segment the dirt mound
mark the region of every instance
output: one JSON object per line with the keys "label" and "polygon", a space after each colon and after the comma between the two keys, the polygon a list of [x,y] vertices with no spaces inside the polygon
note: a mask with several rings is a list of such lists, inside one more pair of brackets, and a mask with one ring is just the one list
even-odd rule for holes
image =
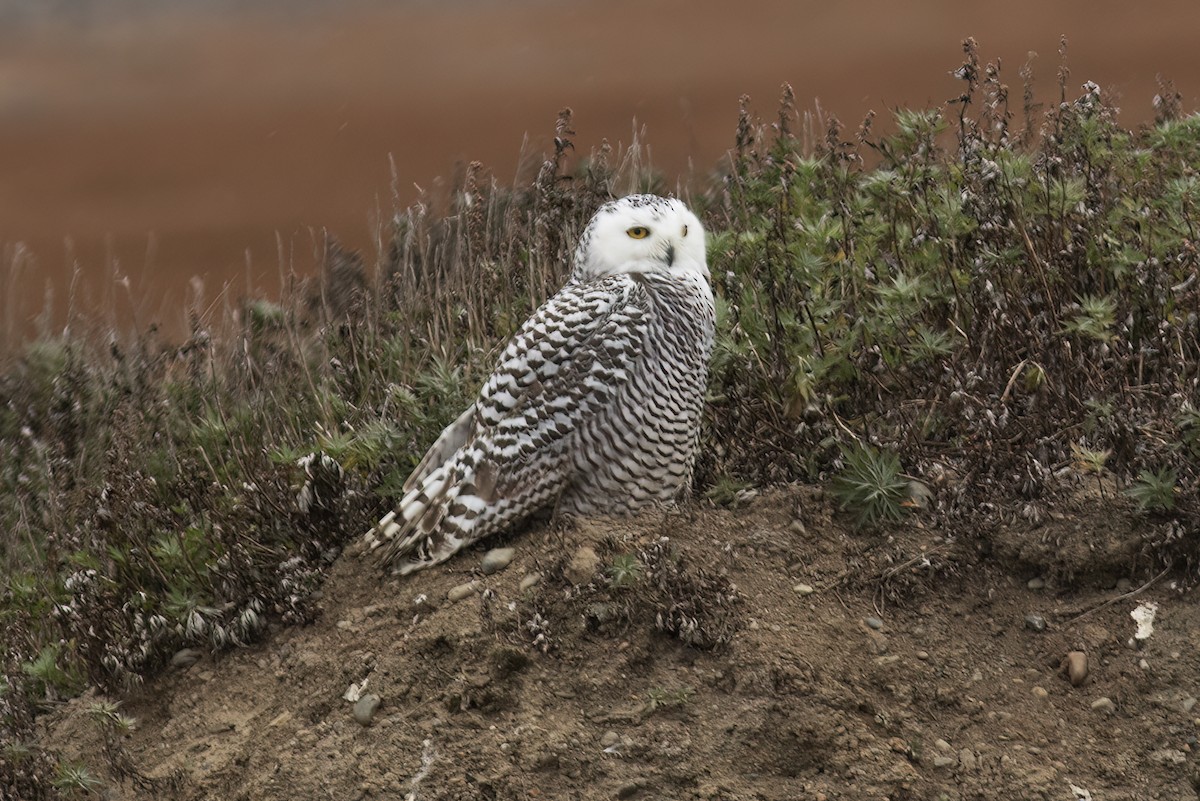
{"label": "dirt mound", "polygon": [[[771,492],[736,510],[692,508],[681,514],[536,527],[510,539],[517,553],[508,566],[485,576],[477,551],[415,577],[382,580],[363,558],[340,559],[324,588],[324,614],[314,626],[277,630],[258,646],[174,668],[122,706],[140,725],[108,751],[143,775],[110,783],[113,798],[161,797],[243,799],[339,798],[504,799],[1078,799],[1197,799],[1196,742],[1200,611],[1164,578],[1137,592],[1152,576],[1109,576],[1111,557],[1095,572],[1077,560],[1063,570],[1062,554],[1088,553],[1088,542],[1140,542],[1146,535],[1119,499],[1076,506],[1036,524],[999,523],[989,555],[912,521],[885,534],[856,534],[833,516],[823,495],[805,488]],[[93,719],[96,699],[85,696],[46,719],[45,742],[106,775],[103,737]],[[1135,648],[1130,612],[1145,600],[1158,603],[1154,633]],[[1084,652],[1090,675],[1076,687],[1059,670],[1069,651]],[[347,700],[351,686],[381,703]],[[1013,550],[1019,538],[1041,546]]]}

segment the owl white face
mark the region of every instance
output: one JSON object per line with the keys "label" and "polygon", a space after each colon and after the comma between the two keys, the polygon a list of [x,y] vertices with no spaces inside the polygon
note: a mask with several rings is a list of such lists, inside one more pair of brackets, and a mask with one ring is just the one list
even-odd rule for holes
{"label": "owl white face", "polygon": [[704,231],[698,218],[680,200],[663,198],[653,195],[632,195],[604,204],[592,219],[582,235],[575,257],[575,275],[589,279],[624,273],[658,273],[670,275],[698,274],[708,277]]}

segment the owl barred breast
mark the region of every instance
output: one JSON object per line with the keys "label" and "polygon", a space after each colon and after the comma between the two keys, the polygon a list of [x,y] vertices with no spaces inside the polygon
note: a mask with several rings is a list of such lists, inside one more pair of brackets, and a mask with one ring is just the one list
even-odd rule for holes
{"label": "owl barred breast", "polygon": [[672,502],[689,483],[697,449],[700,419],[715,328],[715,308],[705,256],[704,232],[698,219],[680,200],[635,194],[603,205],[582,234],[570,280],[527,320],[503,353],[475,403],[445,429],[406,482],[402,500],[364,538],[394,573],[404,574],[444,561],[463,547],[518,522],[545,506],[577,514],[624,513]]}

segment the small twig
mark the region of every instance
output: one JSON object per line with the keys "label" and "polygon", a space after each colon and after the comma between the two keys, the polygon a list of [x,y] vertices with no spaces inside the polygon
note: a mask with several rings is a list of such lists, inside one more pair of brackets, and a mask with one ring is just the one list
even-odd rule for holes
{"label": "small twig", "polygon": [[1000,403],[1005,403],[1014,384],[1023,369],[1028,363],[1028,359],[1023,359],[1013,371],[1000,398]]}
{"label": "small twig", "polygon": [[949,544],[939,544],[926,551],[924,551],[914,556],[899,564],[879,572],[877,578],[880,580],[886,580],[896,575],[900,572],[912,566],[920,563],[924,560],[928,560],[930,556],[948,548]]}
{"label": "small twig", "polygon": [[1169,563],[1161,572],[1139,587],[1122,594],[1109,599],[1094,607],[1079,614],[1067,621],[1067,625],[1073,625],[1094,613],[1108,607],[1115,603],[1124,599],[1131,598],[1141,593],[1150,587],[1165,575],[1173,567],[1173,563]]}
{"label": "small twig", "polygon": [[851,610],[849,604],[845,601],[837,590],[837,584],[829,588],[832,593],[833,596],[843,608],[844,610],[849,611]]}
{"label": "small twig", "polygon": [[851,429],[845,423],[836,412],[831,412],[831,415],[836,425],[852,438],[856,442],[863,445],[863,441],[861,437]]}

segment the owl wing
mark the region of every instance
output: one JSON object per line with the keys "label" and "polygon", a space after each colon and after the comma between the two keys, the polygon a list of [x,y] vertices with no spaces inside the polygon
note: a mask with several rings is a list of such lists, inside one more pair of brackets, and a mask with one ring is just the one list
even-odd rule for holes
{"label": "owl wing", "polygon": [[409,480],[413,485],[394,510],[366,535],[371,548],[384,545],[383,558],[402,574],[442,561],[467,544],[500,529],[556,499],[571,479],[573,435],[581,424],[610,404],[641,358],[650,307],[648,294],[635,275],[619,275],[588,283],[572,281],[540,307],[508,344],[473,407],[445,430]]}
{"label": "owl wing", "polygon": [[404,483],[402,490],[406,494],[421,484],[432,471],[443,464],[473,436],[475,426],[476,404],[471,404],[457,419],[445,428]]}
{"label": "owl wing", "polygon": [[580,423],[608,405],[642,358],[649,304],[648,295],[636,276],[620,275],[576,287],[569,284],[530,318],[510,343],[476,402],[476,440],[491,442],[490,455],[498,459],[501,471],[511,473],[570,437]]}

